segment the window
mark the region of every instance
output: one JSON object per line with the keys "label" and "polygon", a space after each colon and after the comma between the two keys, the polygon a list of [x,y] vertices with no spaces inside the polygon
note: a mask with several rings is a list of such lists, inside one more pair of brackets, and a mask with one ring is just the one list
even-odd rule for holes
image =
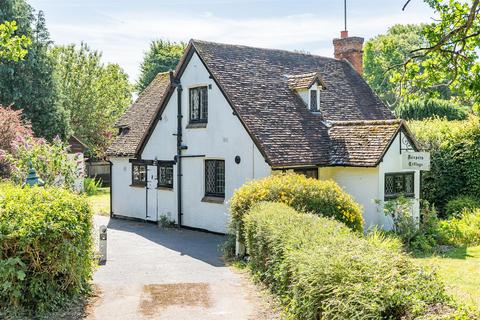
{"label": "window", "polygon": [[319,111],[318,102],[318,90],[314,89],[316,90],[310,90],[310,111],[315,112]]}
{"label": "window", "polygon": [[173,163],[164,162],[164,163],[160,162],[158,165],[158,171],[157,169],[158,179],[158,187],[174,188],[173,187]]}
{"label": "window", "polygon": [[191,88],[189,91],[190,118],[190,123],[206,123],[208,118],[208,100],[207,87],[206,86],[202,87]]}
{"label": "window", "polygon": [[132,163],[132,185],[142,186],[146,186],[147,168],[145,164],[144,164]]}
{"label": "window", "polygon": [[389,173],[385,174],[385,200],[389,200],[394,199],[402,195],[406,197],[414,197],[414,172],[407,172],[403,173]]}
{"label": "window", "polygon": [[309,168],[307,169],[294,169],[295,174],[296,173],[305,175],[308,178],[318,179],[318,169],[316,168]]}
{"label": "window", "polygon": [[222,160],[205,160],[205,196],[224,197],[225,195],[225,162]]}

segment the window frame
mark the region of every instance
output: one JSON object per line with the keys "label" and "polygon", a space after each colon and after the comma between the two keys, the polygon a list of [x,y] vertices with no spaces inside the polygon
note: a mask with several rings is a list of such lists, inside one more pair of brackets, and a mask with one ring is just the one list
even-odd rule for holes
{"label": "window frame", "polygon": [[[204,160],[204,191],[205,197],[213,197],[225,199],[226,180],[226,173],[225,160],[221,159],[208,159]],[[208,174],[207,169],[207,163],[210,162],[215,162],[215,171],[213,179],[215,180],[215,188],[217,188],[217,183],[219,179],[218,180],[219,168],[218,163],[223,163],[223,193],[209,191],[207,185]]]}
{"label": "window frame", "polygon": [[[385,201],[397,199],[398,197],[403,196],[407,198],[414,198],[415,196],[415,172],[413,171],[410,171],[406,172],[393,172],[385,173],[384,176],[384,199]],[[395,184],[395,180],[398,176],[402,178],[402,191],[389,194],[387,194],[387,185],[386,181],[388,176],[392,176],[394,180],[393,184]],[[411,176],[411,184],[412,182],[411,188],[412,192],[411,193],[407,193],[405,192],[406,188],[406,178],[407,176]]]}
{"label": "window frame", "polygon": [[[308,178],[317,179],[318,181],[319,177],[318,172],[318,168],[316,167],[314,168],[294,168],[293,171],[294,173],[301,174]],[[314,177],[307,175],[307,171],[308,173],[310,171],[315,172],[314,175]]]}
{"label": "window frame", "polygon": [[[174,179],[174,172],[173,168],[174,162],[172,161],[158,161],[157,166],[157,187],[160,188],[164,188],[173,189]],[[161,182],[161,167],[170,168],[171,168],[171,183],[165,183]]]}
{"label": "window frame", "polygon": [[[309,103],[308,107],[309,111],[314,112],[319,112],[320,110],[320,103],[319,98],[320,94],[320,90],[318,88],[316,89],[309,89]],[[312,107],[312,92],[315,92],[315,103],[316,107],[314,110]]]}
{"label": "window frame", "polygon": [[[189,123],[193,124],[200,123],[208,123],[208,85],[200,85],[193,87],[189,88]],[[199,103],[198,118],[192,118],[193,113],[192,92],[198,90],[199,92]],[[202,98],[202,90],[205,90],[205,105],[203,105],[204,100]],[[201,115],[205,115],[204,119]]]}
{"label": "window frame", "polygon": [[[131,186],[140,186],[145,187],[147,184],[147,165],[146,163],[132,162],[131,171]],[[139,180],[135,179],[135,167],[143,167],[144,171],[144,180]]]}

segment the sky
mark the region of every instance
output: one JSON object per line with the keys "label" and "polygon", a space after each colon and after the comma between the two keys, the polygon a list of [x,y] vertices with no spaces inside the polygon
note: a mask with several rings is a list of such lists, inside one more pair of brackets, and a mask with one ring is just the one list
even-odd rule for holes
{"label": "sky", "polygon": [[[343,8],[343,0],[195,0],[28,0],[35,9],[44,11],[52,40],[57,44],[86,43],[93,49],[103,52],[103,61],[117,63],[129,74],[132,84],[137,80],[141,62],[150,42],[155,39],[167,39],[173,41],[187,41],[191,38],[226,43],[247,45],[259,47],[292,50],[302,50],[315,54],[333,57],[332,39],[339,36],[340,30],[344,29]],[[395,23],[412,23],[429,22],[434,15],[433,11],[420,0],[412,0],[404,12],[402,8],[406,0],[347,0],[347,28],[351,36],[361,36],[367,39],[384,32]]]}

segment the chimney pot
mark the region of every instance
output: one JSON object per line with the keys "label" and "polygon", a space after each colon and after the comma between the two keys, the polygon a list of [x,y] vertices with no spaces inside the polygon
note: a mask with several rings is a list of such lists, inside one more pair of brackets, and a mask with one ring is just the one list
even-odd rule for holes
{"label": "chimney pot", "polygon": [[363,46],[364,38],[358,37],[349,37],[347,32],[349,31],[345,30],[341,32],[341,38],[337,38],[333,39],[334,51],[334,58],[341,60],[345,59],[345,60],[349,61],[356,71],[361,75],[363,74]]}

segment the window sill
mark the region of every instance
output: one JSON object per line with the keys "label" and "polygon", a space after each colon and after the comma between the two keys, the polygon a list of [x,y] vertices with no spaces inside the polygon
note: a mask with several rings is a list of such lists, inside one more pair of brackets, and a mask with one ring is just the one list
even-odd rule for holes
{"label": "window sill", "polygon": [[130,187],[140,188],[144,188],[147,186],[144,184],[131,184]]}
{"label": "window sill", "polygon": [[169,191],[173,191],[173,187],[161,186],[159,186],[155,189],[160,190]]}
{"label": "window sill", "polygon": [[223,204],[225,200],[225,198],[224,197],[208,196],[204,196],[201,201],[204,202],[208,203]]}
{"label": "window sill", "polygon": [[202,128],[206,128],[207,127],[207,123],[206,122],[204,123],[190,123],[185,127],[188,129]]}

